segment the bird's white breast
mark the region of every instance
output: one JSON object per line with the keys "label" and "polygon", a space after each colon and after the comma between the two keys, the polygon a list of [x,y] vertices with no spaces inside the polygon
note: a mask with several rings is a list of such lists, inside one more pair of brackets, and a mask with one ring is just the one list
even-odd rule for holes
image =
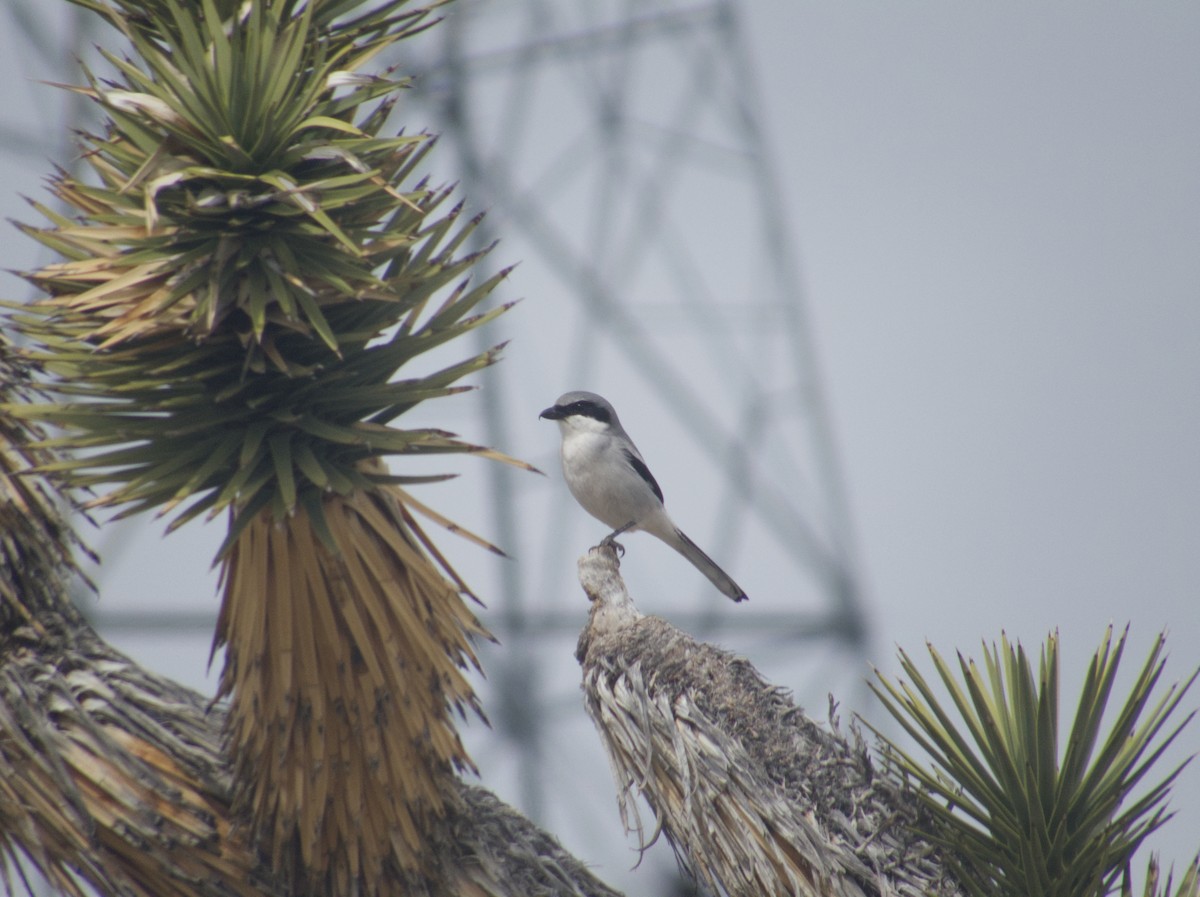
{"label": "bird's white breast", "polygon": [[658,517],[666,518],[661,504],[647,484],[631,466],[623,451],[622,444],[604,424],[583,417],[583,425],[562,422],[561,460],[565,479],[572,494],[587,512],[615,530],[632,522],[640,525]]}
{"label": "bird's white breast", "polygon": [[561,458],[565,478],[570,489],[580,503],[591,513],[598,516],[593,508],[601,502],[606,480],[612,479],[616,458],[610,457],[617,450],[611,435],[593,430],[564,427],[563,439],[561,445]]}

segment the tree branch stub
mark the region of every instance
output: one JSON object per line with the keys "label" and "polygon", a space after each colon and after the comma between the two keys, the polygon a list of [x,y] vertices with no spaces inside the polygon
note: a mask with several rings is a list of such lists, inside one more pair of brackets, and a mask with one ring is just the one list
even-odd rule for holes
{"label": "tree branch stub", "polygon": [[[957,897],[963,893],[942,856],[916,833],[919,822],[916,801],[891,776],[876,770],[858,730],[845,734],[809,719],[785,691],[765,681],[747,660],[688,636],[661,618],[640,614],[621,578],[614,550],[596,547],[579,561],[579,578],[592,606],[576,652],[582,667],[586,709],[597,728],[617,779],[619,812],[628,831],[637,831],[644,849],[663,832],[683,867],[713,892],[745,897],[767,894],[806,897],[882,897],[887,895]],[[636,796],[644,797],[657,818],[650,839],[637,813]]]}

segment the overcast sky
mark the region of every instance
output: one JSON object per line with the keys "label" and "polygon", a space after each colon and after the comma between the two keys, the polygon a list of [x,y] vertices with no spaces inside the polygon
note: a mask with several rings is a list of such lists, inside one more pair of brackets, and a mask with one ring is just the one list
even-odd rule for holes
{"label": "overcast sky", "polygon": [[[1183,678],[1200,663],[1200,166],[1200,6],[1188,3],[767,3],[745,5],[813,320],[848,480],[879,639],[918,653],[924,640],[969,651],[1005,631],[1032,646],[1057,627],[1074,670],[1083,666],[1107,623],[1132,623],[1130,668],[1140,664],[1155,633],[1170,627],[1168,680]],[[1177,819],[1158,838],[1165,857],[1182,863],[1200,849],[1200,774],[1190,768],[1176,790]],[[1194,726],[1183,738],[1190,754],[1200,745]]]}
{"label": "overcast sky", "polygon": [[[920,656],[927,638],[941,650],[973,653],[1005,632],[1032,647],[1057,627],[1065,652],[1063,704],[1070,707],[1083,665],[1109,624],[1133,624],[1127,673],[1140,663],[1159,629],[1170,627],[1168,681],[1184,678],[1200,663],[1200,42],[1200,5],[1187,3],[907,4],[760,0],[742,5],[744,34],[757,76],[765,134],[779,179],[850,504],[874,645],[871,661],[894,672],[894,644]],[[507,288],[527,300],[512,315],[512,445],[553,475],[528,487],[540,511],[568,500],[553,465],[557,434],[535,415],[560,392],[580,385],[610,394],[660,479],[672,508],[712,515],[711,496],[672,463],[685,435],[656,421],[642,389],[611,367],[593,369],[587,383],[563,382],[562,346],[547,320],[558,313],[551,282],[533,259],[523,259]],[[212,611],[215,585],[206,572],[216,537],[185,534],[167,541],[146,534],[113,550],[102,601],[110,608],[166,603]],[[1183,862],[1200,847],[1200,771],[1188,769],[1174,792],[1179,817],[1153,840],[1167,861]],[[203,687],[204,638],[156,635],[128,646],[159,669]],[[738,548],[731,569],[759,607],[769,605],[782,577],[751,544]],[[652,566],[678,575],[674,557],[630,541],[629,579],[652,595]],[[49,130],[36,105],[45,94],[27,84],[29,100],[3,123],[35,135]],[[37,193],[45,165],[25,155],[13,162],[10,193]],[[573,557],[600,534],[570,505],[573,533],[561,576],[569,584]],[[33,253],[16,237],[3,244],[3,268],[28,266]],[[37,48],[11,47],[5,62],[32,78]],[[1200,746],[1200,729],[1191,727],[1177,756]],[[467,523],[486,531],[490,517],[467,509]],[[574,676],[568,647],[563,649],[563,676]],[[7,214],[30,217],[7,197]],[[469,420],[451,427],[478,436]]]}

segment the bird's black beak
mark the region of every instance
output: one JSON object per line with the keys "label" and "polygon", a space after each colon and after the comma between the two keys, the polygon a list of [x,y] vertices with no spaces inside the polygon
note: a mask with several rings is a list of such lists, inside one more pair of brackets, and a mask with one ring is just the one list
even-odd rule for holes
{"label": "bird's black beak", "polygon": [[559,420],[564,417],[562,410],[557,406],[552,406],[540,412],[539,419]]}

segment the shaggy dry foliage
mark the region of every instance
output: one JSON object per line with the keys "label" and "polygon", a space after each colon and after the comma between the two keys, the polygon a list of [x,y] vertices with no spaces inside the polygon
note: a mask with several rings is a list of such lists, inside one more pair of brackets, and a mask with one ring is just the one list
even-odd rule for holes
{"label": "shaggy dry foliage", "polygon": [[[224,713],[197,694],[146,671],[106,645],[75,614],[42,614],[44,636],[24,624],[0,634],[0,861],[11,873],[21,860],[38,870],[60,893],[83,896],[83,882],[105,895],[205,897],[258,897],[302,893],[287,889],[247,842],[247,829],[231,811],[230,771],[220,745]],[[548,835],[485,790],[455,781],[438,858],[447,869],[446,890],[430,891],[423,881],[399,882],[410,895],[447,894],[468,897],[618,897]]]}
{"label": "shaggy dry foliage", "polygon": [[37,637],[29,625],[3,633],[0,648],[0,834],[10,870],[21,853],[60,893],[83,895],[82,881],[104,894],[262,895],[275,893],[246,841],[246,829],[232,826],[228,811],[228,775],[222,763],[218,714],[210,718],[200,697],[148,673],[110,648],[73,614],[42,614],[46,637]]}
{"label": "shaggy dry foliage", "polygon": [[748,662],[689,637],[661,619],[643,616],[633,605],[618,572],[613,550],[596,548],[580,561],[580,580],[593,605],[576,654],[583,667],[586,707],[600,734],[616,775],[623,822],[647,841],[633,801],[640,794],[648,801],[683,867],[712,891],[740,897],[779,895],[834,897],[954,895],[962,893],[931,846],[914,834],[915,801],[873,770],[864,744],[818,726],[795,706],[786,692],[765,682]]}
{"label": "shaggy dry foliage", "polygon": [[[76,573],[71,549],[77,547],[86,552],[70,528],[64,525],[55,505],[62,500],[41,478],[24,476],[30,470],[50,460],[49,453],[31,445],[42,435],[38,427],[0,412],[0,627],[5,632],[20,624],[28,625],[35,634],[45,634],[38,616],[41,610],[59,602],[64,574]],[[15,355],[4,333],[0,330],[0,407],[9,402],[25,403],[32,395],[26,368]]]}
{"label": "shaggy dry foliage", "polygon": [[272,857],[292,857],[291,878],[310,877],[319,892],[349,894],[354,877],[380,882],[419,867],[414,858],[437,856],[429,847],[443,841],[456,770],[470,768],[470,762],[445,707],[481,712],[460,667],[475,660],[466,637],[486,635],[451,584],[439,575],[411,534],[417,525],[405,507],[381,490],[325,500],[323,518],[339,551],[326,549],[306,511],[300,511],[284,526],[264,511],[241,533],[224,568],[225,594],[217,629],[217,642],[229,644],[220,692],[232,695],[230,728],[237,778],[255,783],[245,808],[259,825]]}

